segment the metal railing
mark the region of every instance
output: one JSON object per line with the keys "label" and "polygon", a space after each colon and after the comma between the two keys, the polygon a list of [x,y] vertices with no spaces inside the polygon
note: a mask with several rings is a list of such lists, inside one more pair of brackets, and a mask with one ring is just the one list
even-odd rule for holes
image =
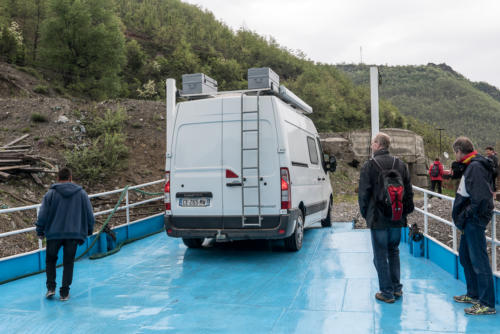
{"label": "metal railing", "polygon": [[[125,225],[129,225],[131,223],[130,218],[130,208],[138,206],[163,199],[165,197],[160,196],[137,202],[131,204],[129,201],[129,191],[165,182],[165,179],[158,180],[139,185],[128,187],[125,197],[125,205],[118,207],[117,211],[126,210],[126,221]],[[36,210],[37,217],[42,204],[36,204],[34,205],[24,206],[20,207],[3,209],[0,210],[0,215],[15,212],[31,210]],[[0,234],[0,238],[11,236],[28,232],[35,231],[37,227],[32,227],[1,233]],[[126,188],[122,188],[116,190],[105,192],[89,195],[89,198],[92,198],[122,193]],[[113,209],[94,212],[94,217],[107,214],[113,211]],[[42,240],[38,239],[38,248],[42,250]]]}
{"label": "metal railing", "polygon": [[[422,213],[424,216],[424,235],[429,238],[458,255],[458,246],[457,229],[453,222],[454,221],[449,221],[431,213],[428,210],[428,205],[429,195],[447,200],[453,204],[454,198],[427,190],[413,185],[413,189],[416,191],[422,192],[424,196],[424,204],[423,209],[415,207],[415,211]],[[452,248],[450,248],[444,243],[429,235],[429,218],[434,219],[451,227],[453,232]],[[500,211],[494,209],[491,221],[491,237],[486,236],[486,240],[491,244],[491,263],[492,271],[499,277],[500,273],[497,268],[497,246],[500,246],[500,242],[497,238],[496,233],[496,216],[500,215]]]}

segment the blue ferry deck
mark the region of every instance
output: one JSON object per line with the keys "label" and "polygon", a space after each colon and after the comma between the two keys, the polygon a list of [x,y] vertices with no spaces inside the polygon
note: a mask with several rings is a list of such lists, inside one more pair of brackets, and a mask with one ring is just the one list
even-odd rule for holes
{"label": "blue ferry deck", "polygon": [[[169,238],[163,233],[129,244],[116,254],[99,260],[84,259],[76,263],[70,301],[45,300],[45,273],[14,281],[0,286],[0,333],[253,333],[500,333],[500,315],[486,316],[467,316],[462,310],[469,305],[453,303],[452,295],[465,293],[465,285],[428,259],[411,256],[405,243],[401,244],[401,275],[404,286],[404,296],[394,304],[385,304],[374,299],[378,284],[372,258],[370,235],[368,230],[351,230],[347,224],[337,224],[331,229],[312,228],[306,231],[303,249],[296,253],[286,252],[280,242],[251,241],[217,245],[200,249],[187,249],[180,239]],[[57,283],[61,281],[62,267],[57,270]]]}

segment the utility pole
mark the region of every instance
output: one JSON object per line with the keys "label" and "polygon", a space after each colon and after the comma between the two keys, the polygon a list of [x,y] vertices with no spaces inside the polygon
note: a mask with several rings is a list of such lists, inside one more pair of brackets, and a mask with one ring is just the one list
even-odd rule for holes
{"label": "utility pole", "polygon": [[437,128],[435,129],[439,131],[439,157],[441,157],[442,147],[441,148],[442,139],[442,135],[441,137],[442,130],[446,130],[443,128]]}
{"label": "utility pole", "polygon": [[371,138],[372,140],[379,131],[379,96],[378,92],[379,80],[379,74],[377,66],[370,66],[370,80],[371,102]]}

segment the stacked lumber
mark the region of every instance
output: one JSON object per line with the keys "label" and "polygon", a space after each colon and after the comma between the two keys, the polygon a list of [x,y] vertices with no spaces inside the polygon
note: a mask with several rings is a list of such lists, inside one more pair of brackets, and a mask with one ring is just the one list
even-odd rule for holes
{"label": "stacked lumber", "polygon": [[15,145],[29,136],[29,133],[14,140],[7,144],[0,147],[0,179],[9,179],[14,174],[25,173],[30,174],[37,184],[43,184],[40,179],[35,173],[58,173],[57,169],[53,164],[55,160],[37,155],[29,154],[32,147],[29,145]]}

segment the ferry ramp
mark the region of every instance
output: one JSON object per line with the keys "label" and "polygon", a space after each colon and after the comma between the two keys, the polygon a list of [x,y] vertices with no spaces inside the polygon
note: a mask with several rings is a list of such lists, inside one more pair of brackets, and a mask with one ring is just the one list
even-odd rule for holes
{"label": "ferry ramp", "polygon": [[[412,257],[405,244],[401,244],[401,275],[404,286],[404,296],[394,304],[385,304],[373,299],[379,285],[373,264],[369,230],[351,230],[352,224],[336,224],[330,229],[314,228],[306,230],[303,248],[297,253],[286,252],[280,241],[252,241],[213,245],[199,249],[187,249],[180,239],[168,238],[163,232],[125,246],[117,254],[97,260],[84,259],[75,263],[74,281],[71,287],[70,300],[66,302],[45,299],[45,274],[40,274],[0,285],[0,333],[277,333],[499,333],[500,316],[469,316],[464,314],[464,305],[452,302],[452,295],[465,293],[465,285],[428,259]],[[58,268],[57,275],[59,284],[63,272]]]}

